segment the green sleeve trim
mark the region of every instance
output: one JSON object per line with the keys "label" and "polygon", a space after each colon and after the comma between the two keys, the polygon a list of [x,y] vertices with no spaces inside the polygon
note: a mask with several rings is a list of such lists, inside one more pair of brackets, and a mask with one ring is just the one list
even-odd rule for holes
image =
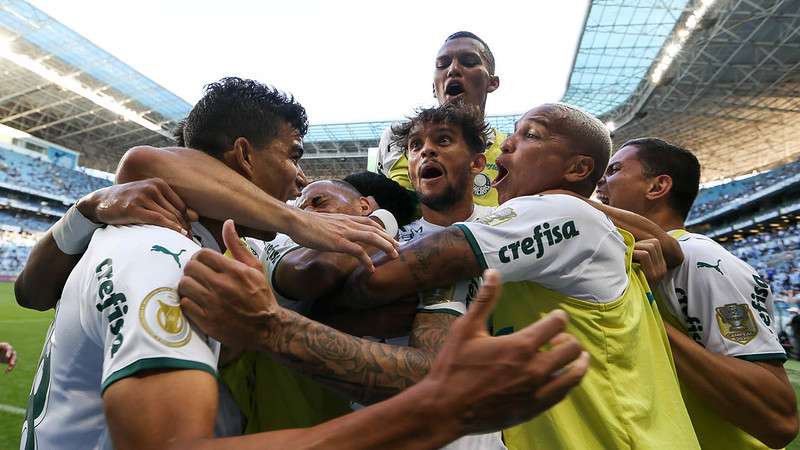
{"label": "green sleeve trim", "polygon": [[112,384],[120,380],[131,376],[141,371],[153,369],[197,370],[199,370],[207,372],[216,378],[217,374],[216,370],[212,367],[206,364],[195,361],[186,360],[163,357],[157,357],[155,358],[147,358],[136,361],[125,367],[114,372],[102,383],[101,394]]}
{"label": "green sleeve trim", "polygon": [[752,362],[763,361],[775,360],[781,362],[786,362],[788,359],[786,353],[766,353],[764,354],[747,355],[735,356],[736,358]]}
{"label": "green sleeve trim", "polygon": [[464,234],[482,270],[486,270],[489,268],[487,264],[483,254],[474,236],[471,231],[466,225],[462,224],[455,224],[455,226],[461,230]]}
{"label": "green sleeve trim", "polygon": [[416,309],[416,313],[430,314],[433,313],[442,313],[452,315],[457,317],[461,317],[462,313],[458,311],[452,309],[446,308],[434,309],[418,308]]}

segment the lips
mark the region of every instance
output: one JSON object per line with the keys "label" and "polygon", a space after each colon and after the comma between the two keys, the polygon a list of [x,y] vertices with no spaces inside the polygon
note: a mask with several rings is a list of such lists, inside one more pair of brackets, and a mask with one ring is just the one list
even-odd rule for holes
{"label": "lips", "polygon": [[431,180],[439,177],[444,175],[444,171],[441,165],[434,161],[423,163],[418,170],[418,175],[421,180]]}
{"label": "lips", "polygon": [[452,80],[446,83],[444,94],[448,96],[454,97],[462,94],[465,92],[465,88],[461,82],[457,80]]}
{"label": "lips", "polygon": [[506,178],[509,173],[508,169],[503,166],[499,161],[496,161],[497,169],[498,169],[498,173],[494,180],[492,182],[492,187],[495,187],[499,184]]}

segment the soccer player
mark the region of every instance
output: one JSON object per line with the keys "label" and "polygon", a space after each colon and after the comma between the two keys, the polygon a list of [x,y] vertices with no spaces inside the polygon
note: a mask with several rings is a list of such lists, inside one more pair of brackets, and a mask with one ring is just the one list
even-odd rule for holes
{"label": "soccer player", "polygon": [[[658,310],[649,300],[647,285],[640,273],[631,269],[632,237],[628,232],[617,230],[608,218],[585,201],[570,195],[540,195],[548,190],[562,189],[588,197],[603,173],[612,147],[608,132],[600,121],[568,105],[548,104],[532,109],[519,120],[514,134],[505,141],[498,162],[499,175],[495,182],[502,204],[494,213],[475,222],[461,222],[401,247],[399,260],[387,260],[379,256],[374,274],[357,268],[340,298],[354,297],[358,303],[386,301],[411,295],[417,291],[443,288],[479,275],[483,268],[496,268],[506,277],[504,296],[492,320],[495,335],[511,334],[557,308],[568,310],[573,318],[569,327],[592,354],[591,367],[583,382],[561,403],[531,421],[504,431],[504,442],[511,448],[674,448],[699,448],[682,399]],[[233,288],[244,281],[241,273],[230,266],[223,270],[220,259],[209,255],[214,261],[192,260],[181,285],[182,304],[201,329],[225,342],[247,342],[268,331],[273,315],[255,290],[244,295]],[[285,352],[290,343],[261,340],[260,349],[277,353]],[[210,263],[221,276],[205,276]],[[313,356],[295,353],[306,361],[313,361]],[[343,344],[335,340],[330,347],[339,348]],[[263,282],[247,276],[256,285]],[[221,323],[238,325],[222,328]]]}
{"label": "soccer player", "polygon": [[[192,239],[170,229],[153,226],[110,226],[95,232],[85,252],[67,279],[54,321],[49,331],[29,402],[20,448],[132,448],[283,448],[334,447],[371,448],[381,446],[435,448],[464,433],[492,429],[529,416],[558,401],[586,370],[583,358],[566,370],[562,369],[581,355],[579,345],[561,332],[567,319],[563,313],[551,315],[546,326],[530,328],[524,336],[502,342],[488,342],[479,326],[488,318],[491,292],[499,286],[497,275],[482,300],[487,307],[462,322],[461,330],[443,352],[429,382],[392,401],[308,431],[295,430],[223,440],[211,440],[217,401],[216,365],[218,344],[197,331],[180,310],[176,288],[188,259],[204,245],[218,251],[228,247],[237,259],[251,254],[242,248],[233,228],[203,216],[192,227]],[[244,175],[266,192],[287,195],[297,175],[292,155],[306,129],[305,110],[286,95],[253,81],[227,78],[211,85],[187,120],[186,144],[202,148]],[[473,402],[474,363],[496,352],[511,351],[521,362],[511,370],[497,368],[508,377],[504,386]],[[268,288],[259,293],[267,295],[283,322],[270,330],[270,338],[292,340],[301,329],[309,339],[335,331],[278,307]],[[435,417],[454,426],[454,430],[431,430],[425,404],[432,406]],[[240,128],[227,124],[227,134],[220,135],[217,121],[207,121],[221,110],[228,110],[229,119]],[[309,351],[329,351],[323,340],[306,345]],[[555,345],[554,351],[538,353],[537,348],[548,341]],[[535,405],[526,404],[536,391],[542,400]],[[499,402],[517,411],[498,413]]]}
{"label": "soccer player", "polygon": [[787,358],[773,327],[773,298],[767,282],[752,268],[706,236],[686,231],[684,223],[699,190],[700,164],[690,151],[656,138],[642,138],[626,142],[613,156],[604,176],[598,185],[598,198],[604,203],[643,215],[651,219],[677,239],[685,256],[684,263],[668,273],[657,289],[660,306],[667,308],[663,315],[669,323],[667,330],[687,407],[701,446],[716,449],[778,448],[787,445],[798,433],[798,422],[795,395],[783,367]]}
{"label": "soccer player", "polygon": [[[485,107],[488,94],[497,90],[500,84],[499,76],[495,75],[495,58],[488,45],[479,36],[467,31],[459,31],[447,37],[436,57],[433,84],[433,92],[440,106],[450,103],[461,103],[479,108],[482,120],[485,113]],[[491,185],[491,181],[497,176],[496,158],[500,153],[500,144],[507,138],[505,134],[496,129],[490,129],[485,142],[485,165],[482,171],[472,178],[472,189],[475,204],[485,206],[498,206],[497,191]],[[414,188],[409,178],[408,158],[391,127],[387,127],[379,141],[378,170],[408,189]]]}

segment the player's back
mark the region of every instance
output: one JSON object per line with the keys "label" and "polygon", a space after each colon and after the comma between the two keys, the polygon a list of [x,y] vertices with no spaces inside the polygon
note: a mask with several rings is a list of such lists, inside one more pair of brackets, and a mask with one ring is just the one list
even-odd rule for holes
{"label": "player's back", "polygon": [[[109,227],[96,231],[87,250],[67,280],[45,343],[33,384],[19,449],[103,449],[112,447],[103,410],[102,393],[111,384],[140,370],[198,365],[196,358],[181,358],[181,353],[201,353],[207,366],[216,363],[205,339],[198,338],[180,312],[175,291],[181,272],[181,267],[200,246],[176,232],[155,226]],[[174,358],[153,358],[162,355],[149,350],[162,345],[170,348]],[[142,342],[147,339],[153,340],[155,344]],[[137,284],[136,279],[150,280]],[[160,287],[151,290],[153,283]]]}

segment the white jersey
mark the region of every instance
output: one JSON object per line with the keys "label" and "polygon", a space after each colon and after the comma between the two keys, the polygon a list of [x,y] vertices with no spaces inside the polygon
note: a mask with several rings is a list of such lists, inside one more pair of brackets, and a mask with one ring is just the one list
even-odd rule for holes
{"label": "white jersey", "polygon": [[[464,314],[471,299],[476,295],[481,283],[480,277],[470,280],[466,280],[458,282],[449,288],[437,289],[431,291],[419,293],[420,304],[417,309],[417,313],[446,313],[460,316]],[[502,441],[502,432],[465,436],[445,446],[441,450],[505,450],[506,448]],[[446,227],[430,223],[423,218],[421,218],[399,229],[398,238],[401,246],[420,239],[428,235],[442,230]],[[494,207],[474,205],[473,213],[466,221],[472,221],[477,220],[492,213],[495,209]],[[407,337],[405,338],[396,338],[395,341],[404,340],[407,346]]]}
{"label": "white jersey", "polygon": [[103,410],[102,393],[116,382],[144,370],[157,369],[192,369],[205,371],[215,376],[220,345],[197,331],[181,312],[177,290],[183,267],[201,246],[178,233],[164,227],[140,226],[110,226],[96,231],[85,253],[67,280],[45,343],[40,362],[34,379],[19,449],[112,449],[112,444]]}
{"label": "white jersey", "polygon": [[751,361],[768,360],[786,361],[786,355],[774,330],[773,320],[774,302],[768,283],[749,265],[706,236],[680,230],[670,232],[678,241],[684,254],[684,263],[671,271],[657,287],[659,297],[666,300],[669,311],[680,323],[690,337],[710,351]]}
{"label": "white jersey", "polygon": [[247,237],[246,241],[263,266],[267,280],[279,304],[283,307],[294,311],[304,315],[308,315],[313,304],[311,301],[300,301],[289,298],[283,295],[275,284],[275,279],[277,268],[284,256],[293,251],[302,248],[299,244],[295,243],[288,235],[279,234],[271,241],[267,242]]}

